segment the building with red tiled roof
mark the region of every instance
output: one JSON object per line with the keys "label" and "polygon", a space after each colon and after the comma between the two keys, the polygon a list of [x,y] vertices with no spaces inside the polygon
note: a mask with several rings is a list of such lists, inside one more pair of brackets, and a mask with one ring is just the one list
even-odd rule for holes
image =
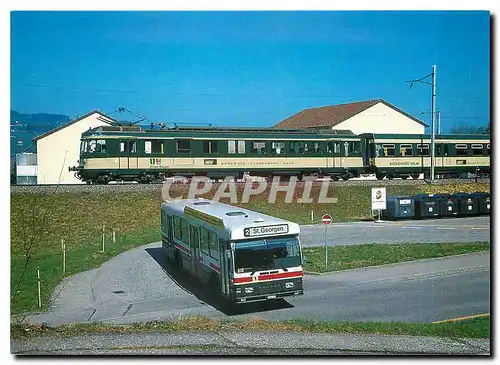
{"label": "building with red tiled roof", "polygon": [[372,100],[306,109],[276,124],[273,128],[304,129],[333,129],[350,130],[356,134],[369,133],[391,133],[414,134],[423,134],[427,125],[418,119],[387,102],[381,99]]}

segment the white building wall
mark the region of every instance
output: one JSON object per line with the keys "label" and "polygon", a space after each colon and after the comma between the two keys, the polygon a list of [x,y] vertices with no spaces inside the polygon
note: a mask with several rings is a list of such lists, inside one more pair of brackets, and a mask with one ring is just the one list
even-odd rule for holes
{"label": "white building wall", "polygon": [[417,122],[394,109],[380,102],[379,103],[335,126],[331,129],[336,129],[351,130],[354,134],[371,133],[386,133],[390,134],[394,133],[401,134],[425,134],[425,126]]}
{"label": "white building wall", "polygon": [[102,114],[94,113],[89,116],[64,128],[38,140],[37,143],[37,161],[38,169],[37,184],[75,184],[82,183],[80,180],[74,177],[74,172],[68,171],[68,167],[78,165],[81,134],[89,129],[108,124],[98,119],[98,117],[104,118]]}

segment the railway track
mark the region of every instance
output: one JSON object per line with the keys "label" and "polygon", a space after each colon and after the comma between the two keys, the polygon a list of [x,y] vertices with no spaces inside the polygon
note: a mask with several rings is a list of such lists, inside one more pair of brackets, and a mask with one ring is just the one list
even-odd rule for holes
{"label": "railway track", "polygon": [[[96,193],[111,192],[136,192],[161,191],[164,184],[160,183],[149,184],[127,183],[116,183],[118,184],[98,185],[74,184],[23,185],[11,185],[11,193],[67,193],[90,192]],[[373,186],[416,185],[425,185],[430,184],[437,185],[459,183],[475,183],[477,179],[439,179],[432,182],[421,179],[413,180],[410,179],[406,180],[399,179],[389,180],[359,180],[337,181],[329,181],[330,185],[338,187],[347,186],[364,186],[368,187]],[[490,183],[490,178],[478,178],[477,183]],[[221,182],[212,182],[212,189],[219,187]],[[324,181],[320,179],[313,182],[313,185],[321,185]],[[236,182],[237,186],[244,186],[245,182]],[[297,182],[297,188],[306,183],[304,182]],[[173,183],[174,186],[188,185],[189,184]]]}

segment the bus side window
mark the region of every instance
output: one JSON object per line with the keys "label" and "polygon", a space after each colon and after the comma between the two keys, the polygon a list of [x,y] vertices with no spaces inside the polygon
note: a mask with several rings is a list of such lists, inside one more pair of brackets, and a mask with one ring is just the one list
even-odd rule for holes
{"label": "bus side window", "polygon": [[181,240],[181,218],[176,216],[174,216],[174,238],[178,240]]}
{"label": "bus side window", "polygon": [[209,231],[210,254],[210,256],[214,259],[218,261],[219,259],[218,237],[216,233]]}
{"label": "bus side window", "polygon": [[187,220],[183,219],[181,219],[181,234],[182,240],[185,244],[190,245],[189,234],[189,224]]}
{"label": "bus side window", "polygon": [[202,227],[200,227],[200,244],[201,252],[207,255],[209,255],[209,231]]}

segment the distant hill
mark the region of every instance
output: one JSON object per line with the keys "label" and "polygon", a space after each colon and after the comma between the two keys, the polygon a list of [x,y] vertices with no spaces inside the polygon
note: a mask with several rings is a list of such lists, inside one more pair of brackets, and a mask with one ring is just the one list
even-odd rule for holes
{"label": "distant hill", "polygon": [[[16,153],[20,153],[33,144],[33,138],[70,121],[71,119],[69,116],[61,114],[40,113],[30,114],[25,114],[11,109],[10,118],[10,141],[11,143],[10,154],[12,158]],[[35,152],[32,148],[29,152]]]}

